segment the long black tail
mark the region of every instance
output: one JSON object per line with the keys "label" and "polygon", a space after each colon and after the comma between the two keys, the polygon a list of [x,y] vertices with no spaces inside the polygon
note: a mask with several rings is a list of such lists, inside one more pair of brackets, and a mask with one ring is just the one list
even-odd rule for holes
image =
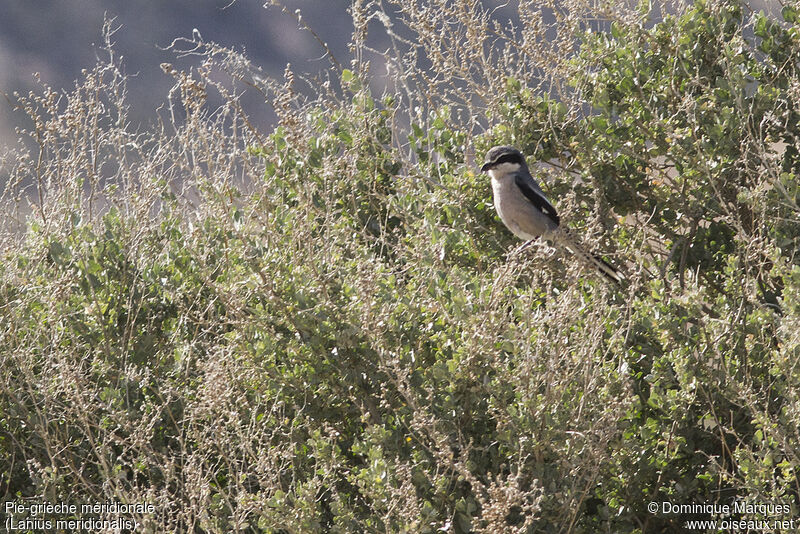
{"label": "long black tail", "polygon": [[607,262],[597,254],[587,252],[580,246],[575,238],[564,227],[559,227],[554,240],[570,250],[577,257],[586,264],[594,268],[601,273],[604,277],[620,286],[625,277],[619,270]]}
{"label": "long black tail", "polygon": [[599,271],[608,279],[617,284],[621,284],[625,277],[618,269],[607,262],[601,257],[595,253],[591,253],[592,259],[598,268]]}

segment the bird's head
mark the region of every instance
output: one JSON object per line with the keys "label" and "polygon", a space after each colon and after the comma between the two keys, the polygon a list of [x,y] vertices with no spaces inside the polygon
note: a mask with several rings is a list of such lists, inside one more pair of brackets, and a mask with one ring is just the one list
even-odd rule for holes
{"label": "bird's head", "polygon": [[480,168],[481,172],[487,172],[493,170],[500,171],[504,173],[509,172],[514,172],[526,166],[525,159],[521,152],[515,148],[510,146],[495,146],[487,152],[484,165]]}

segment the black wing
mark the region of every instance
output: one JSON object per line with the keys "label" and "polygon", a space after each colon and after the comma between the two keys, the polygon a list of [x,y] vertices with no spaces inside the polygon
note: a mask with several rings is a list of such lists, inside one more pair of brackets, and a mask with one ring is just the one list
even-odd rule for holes
{"label": "black wing", "polygon": [[560,219],[556,210],[542,194],[533,187],[530,184],[523,175],[517,174],[515,176],[515,183],[529,201],[543,213],[558,225],[560,224]]}

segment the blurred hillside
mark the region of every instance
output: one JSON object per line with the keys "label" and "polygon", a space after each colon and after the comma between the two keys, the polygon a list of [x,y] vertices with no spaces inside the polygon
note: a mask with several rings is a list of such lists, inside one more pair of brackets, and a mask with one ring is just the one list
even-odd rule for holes
{"label": "blurred hillside", "polygon": [[[101,27],[105,16],[116,17],[115,24],[120,27],[114,36],[116,52],[123,56],[126,70],[129,75],[128,90],[132,121],[146,123],[154,118],[154,111],[164,100],[174,80],[160,70],[159,64],[166,61],[181,65],[172,52],[164,49],[177,37],[191,37],[195,27],[204,39],[243,51],[270,76],[281,77],[288,61],[299,71],[314,73],[329,66],[321,47],[308,32],[298,31],[296,19],[275,8],[265,8],[260,0],[178,0],[167,2],[108,0],[89,0],[67,2],[43,0],[34,7],[22,0],[3,2],[3,15],[0,19],[0,92],[12,97],[13,92],[25,93],[37,86],[33,73],[40,73],[42,81],[55,88],[72,88],[82,69],[92,66],[102,51]],[[346,8],[348,2],[314,2],[290,0],[284,3],[292,11],[301,7],[304,21],[345,61],[352,22]],[[0,143],[6,145],[17,139],[13,129],[24,121],[22,114],[13,112],[13,104],[3,98],[0,102]],[[257,106],[255,121],[272,122],[269,106]]]}

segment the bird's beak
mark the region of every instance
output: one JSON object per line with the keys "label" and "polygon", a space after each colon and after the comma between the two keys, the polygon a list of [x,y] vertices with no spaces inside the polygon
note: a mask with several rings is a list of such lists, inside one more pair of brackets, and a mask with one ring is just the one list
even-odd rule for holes
{"label": "bird's beak", "polygon": [[492,165],[492,162],[487,162],[481,167],[480,172],[486,172],[491,169]]}

